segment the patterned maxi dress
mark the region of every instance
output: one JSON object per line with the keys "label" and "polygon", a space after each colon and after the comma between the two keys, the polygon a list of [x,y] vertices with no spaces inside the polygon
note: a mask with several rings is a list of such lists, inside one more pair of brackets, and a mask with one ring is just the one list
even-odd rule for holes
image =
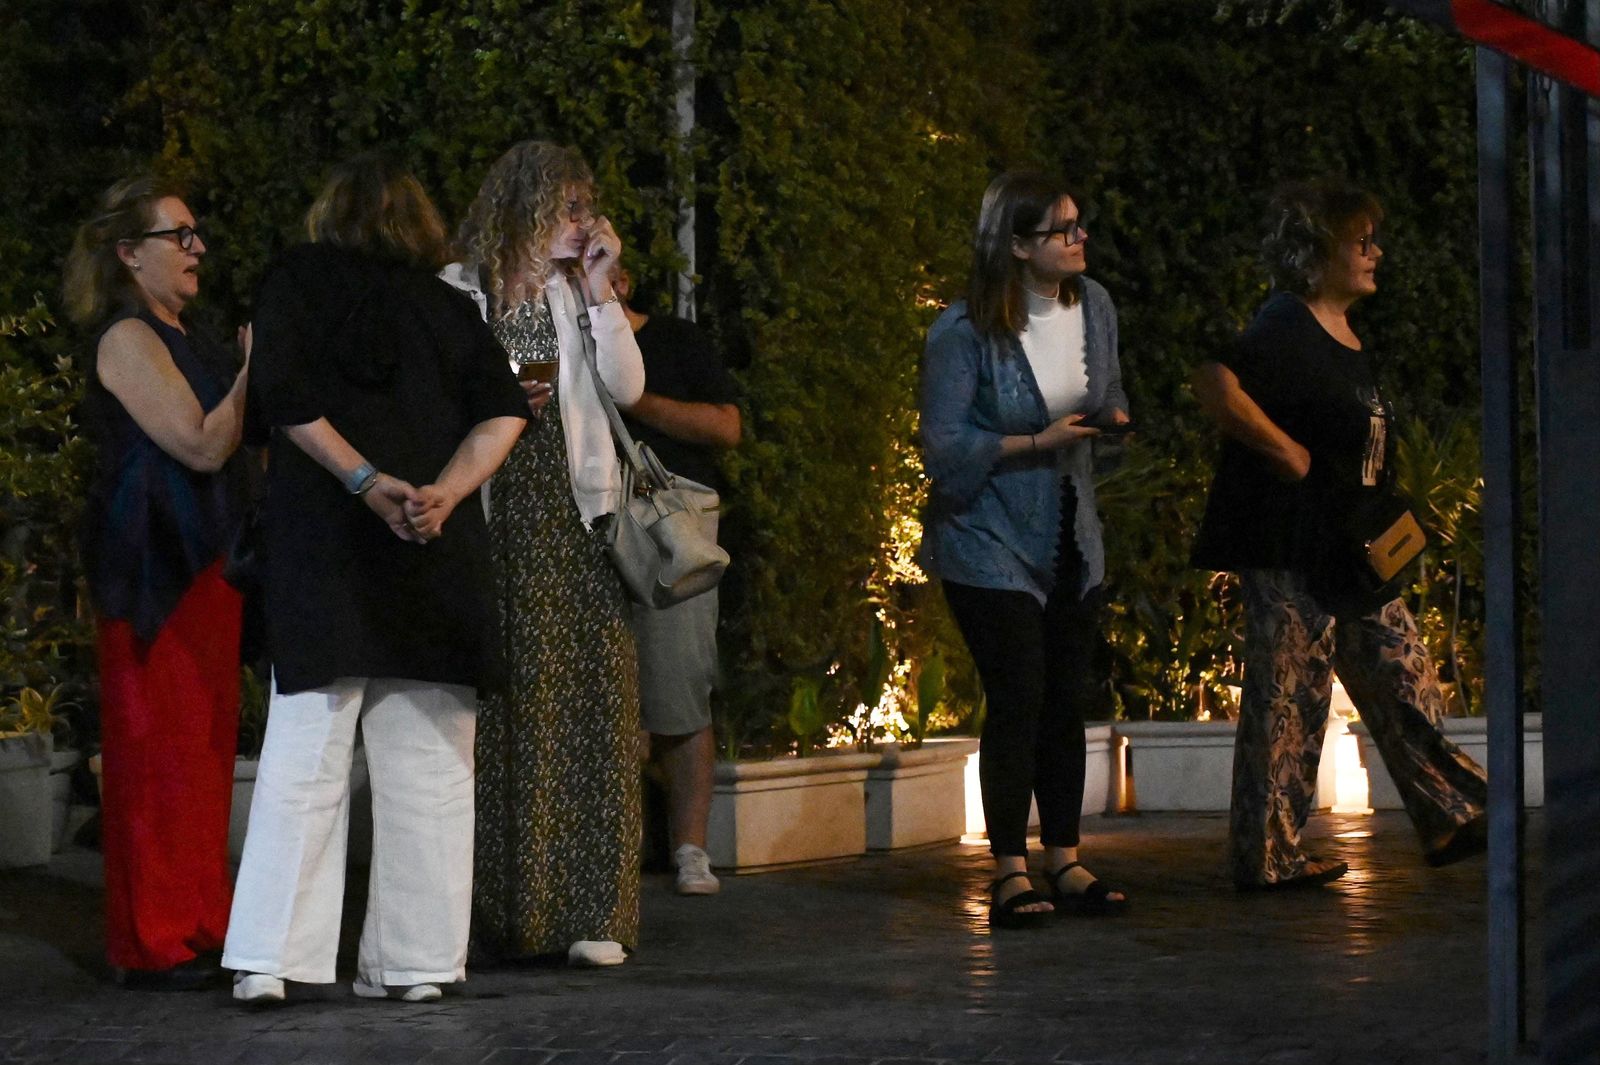
{"label": "patterned maxi dress", "polygon": [[[625,619],[625,594],[596,534],[585,528],[573,497],[558,395],[530,423],[490,485],[491,534],[500,594],[501,633],[508,683],[482,699],[477,734],[477,822],[473,930],[474,946],[492,956],[527,957],[563,951],[577,940],[614,940],[631,949],[638,943],[641,822],[637,741],[639,716],[635,654]],[[494,324],[495,335],[510,354],[548,358],[559,343],[548,305],[538,296]]]}

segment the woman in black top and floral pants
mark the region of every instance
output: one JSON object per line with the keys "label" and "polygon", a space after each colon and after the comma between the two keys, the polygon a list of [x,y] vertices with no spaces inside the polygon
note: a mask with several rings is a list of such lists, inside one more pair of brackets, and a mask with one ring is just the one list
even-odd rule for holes
{"label": "woman in black top and floral pants", "polygon": [[1240,574],[1246,614],[1244,689],[1234,762],[1229,864],[1239,889],[1327,883],[1348,871],[1344,863],[1307,855],[1298,836],[1310,811],[1335,666],[1403,798],[1430,864],[1446,864],[1482,850],[1486,789],[1483,771],[1437,730],[1443,703],[1437,673],[1395,579],[1382,586],[1363,583],[1350,545],[1399,506],[1392,484],[1393,412],[1376,387],[1372,358],[1345,317],[1354,302],[1376,291],[1375,270],[1383,254],[1374,233],[1383,211],[1370,193],[1332,183],[1289,188],[1278,196],[1264,248],[1277,289],[1229,353],[1198,368],[1192,381],[1198,398],[1227,438],[1193,556],[1196,565]]}

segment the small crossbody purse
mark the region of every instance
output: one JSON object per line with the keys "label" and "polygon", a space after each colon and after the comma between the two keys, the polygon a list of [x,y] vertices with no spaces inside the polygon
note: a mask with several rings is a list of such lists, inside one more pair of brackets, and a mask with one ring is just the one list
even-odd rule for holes
{"label": "small crossbody purse", "polygon": [[1378,581],[1386,583],[1395,577],[1404,567],[1417,558],[1426,544],[1426,534],[1411,510],[1407,508],[1392,524],[1372,538],[1364,542],[1364,553],[1367,564]]}

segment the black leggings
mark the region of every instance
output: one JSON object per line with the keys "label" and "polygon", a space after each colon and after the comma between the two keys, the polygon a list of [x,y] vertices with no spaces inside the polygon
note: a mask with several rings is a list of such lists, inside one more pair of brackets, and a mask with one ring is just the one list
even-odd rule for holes
{"label": "black leggings", "polygon": [[1092,658],[1101,594],[1098,586],[1080,601],[1076,578],[1060,584],[1043,608],[1030,593],[981,588],[943,581],[944,594],[975,662],[988,701],[981,739],[980,784],[991,853],[996,856],[1025,856],[1030,798],[1037,797],[1043,846],[1077,847],[1085,776],[1085,710],[1093,698]]}
{"label": "black leggings", "polygon": [[1085,715],[1094,698],[1093,657],[1102,593],[1098,585],[1080,599],[1078,593],[1084,563],[1073,536],[1077,500],[1070,479],[1063,482],[1056,588],[1043,606],[1029,592],[983,588],[943,581],[944,594],[977,668],[987,700],[987,711],[980,743],[980,785],[991,852],[995,857],[1025,856],[1030,798],[1037,798],[1043,846],[1077,847],[1085,776]]}

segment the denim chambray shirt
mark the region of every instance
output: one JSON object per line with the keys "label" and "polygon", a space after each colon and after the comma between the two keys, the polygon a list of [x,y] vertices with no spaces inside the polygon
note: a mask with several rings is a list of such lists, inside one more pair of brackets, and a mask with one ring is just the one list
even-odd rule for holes
{"label": "denim chambray shirt", "polygon": [[[931,576],[977,587],[1030,592],[1042,605],[1055,585],[1062,477],[1070,477],[1077,496],[1074,536],[1085,563],[1079,596],[1099,585],[1104,578],[1104,552],[1093,481],[1091,444],[1088,438],[1056,451],[999,458],[1001,436],[1037,434],[1049,424],[1045,403],[1018,337],[988,343],[980,337],[961,300],[947,309],[930,329],[921,369],[920,390],[921,434],[931,486],[918,562]],[[1116,310],[1104,287],[1086,277],[1082,279],[1088,394],[1081,412],[1088,414],[1130,407],[1121,383]]]}

